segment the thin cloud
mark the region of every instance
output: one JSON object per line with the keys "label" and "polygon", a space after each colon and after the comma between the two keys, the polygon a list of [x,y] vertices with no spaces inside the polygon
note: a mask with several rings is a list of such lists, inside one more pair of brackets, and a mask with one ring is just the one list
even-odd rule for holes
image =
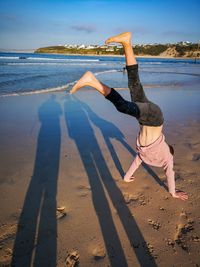
{"label": "thin cloud", "polygon": [[9,22],[19,22],[20,21],[20,17],[15,15],[8,14],[4,14],[0,13],[0,17],[2,21],[3,20]]}
{"label": "thin cloud", "polygon": [[76,31],[82,32],[91,33],[96,31],[96,27],[91,25],[72,25],[71,28]]}

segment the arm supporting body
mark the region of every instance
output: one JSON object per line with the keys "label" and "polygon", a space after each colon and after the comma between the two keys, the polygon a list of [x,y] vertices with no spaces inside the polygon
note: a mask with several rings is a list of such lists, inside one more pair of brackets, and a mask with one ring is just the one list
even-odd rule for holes
{"label": "arm supporting body", "polygon": [[134,179],[133,176],[134,172],[137,170],[140,165],[141,165],[142,161],[139,156],[138,154],[137,154],[134,160],[126,173],[124,177],[124,180],[127,182],[129,182]]}

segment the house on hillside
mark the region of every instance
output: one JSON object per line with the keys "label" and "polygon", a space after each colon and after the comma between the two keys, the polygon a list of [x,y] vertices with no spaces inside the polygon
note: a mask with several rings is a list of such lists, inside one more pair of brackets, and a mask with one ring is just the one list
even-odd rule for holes
{"label": "house on hillside", "polygon": [[93,45],[89,45],[84,48],[86,49],[94,49],[96,47]]}
{"label": "house on hillside", "polygon": [[84,49],[86,46],[83,44],[82,44],[78,46],[77,49]]}

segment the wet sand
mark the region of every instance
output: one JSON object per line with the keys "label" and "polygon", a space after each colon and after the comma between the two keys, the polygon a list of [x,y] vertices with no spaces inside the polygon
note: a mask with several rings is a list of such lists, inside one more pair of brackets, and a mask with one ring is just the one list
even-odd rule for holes
{"label": "wet sand", "polygon": [[[163,185],[166,181],[163,170],[157,168],[142,166],[137,170],[135,182],[127,184],[121,179],[134,158],[135,152],[135,140],[139,128],[136,121],[129,116],[118,113],[112,105],[96,92],[84,90],[72,96],[65,93],[44,94],[25,96],[0,98],[0,182],[1,186],[0,203],[0,266],[74,266],[78,261],[80,266],[110,266],[114,267],[137,266],[184,266],[198,266],[200,255],[200,213],[199,209],[200,171],[200,133],[199,107],[200,93],[196,91],[187,91],[162,89],[162,95],[159,87],[146,92],[163,108],[165,116],[165,126],[164,131],[167,141],[175,147],[176,187],[189,193],[189,200],[184,202],[171,197]],[[121,90],[121,94],[128,99],[128,90]]]}

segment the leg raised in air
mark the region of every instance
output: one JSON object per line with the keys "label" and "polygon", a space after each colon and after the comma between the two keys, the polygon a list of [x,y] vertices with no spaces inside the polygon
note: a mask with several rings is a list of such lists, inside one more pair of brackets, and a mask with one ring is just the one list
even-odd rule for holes
{"label": "leg raised in air", "polygon": [[90,86],[94,88],[98,91],[105,96],[106,96],[111,92],[111,88],[102,83],[96,78],[92,72],[88,71],[76,82],[76,83],[70,91],[71,94],[76,92],[77,91],[81,88],[85,86]]}

